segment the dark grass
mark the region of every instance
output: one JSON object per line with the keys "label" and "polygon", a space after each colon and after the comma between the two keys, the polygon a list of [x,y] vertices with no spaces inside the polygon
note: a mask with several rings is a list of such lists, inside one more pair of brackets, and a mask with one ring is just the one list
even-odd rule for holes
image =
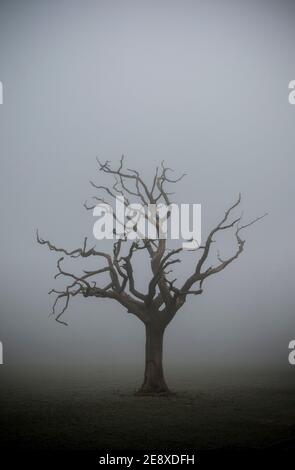
{"label": "dark grass", "polygon": [[274,449],[278,448],[295,449],[295,371],[289,369],[284,372],[244,369],[204,368],[175,368],[167,378],[172,389],[175,393],[169,396],[152,397],[135,395],[136,387],[140,385],[141,374],[138,370],[118,368],[109,370],[93,366],[86,369],[72,368],[53,368],[43,367],[13,371],[5,366],[1,366],[0,375],[1,384],[0,399],[0,436],[1,448],[41,451],[74,450],[89,450],[98,451],[102,449],[125,450],[165,450],[192,449],[200,451],[217,450]]}

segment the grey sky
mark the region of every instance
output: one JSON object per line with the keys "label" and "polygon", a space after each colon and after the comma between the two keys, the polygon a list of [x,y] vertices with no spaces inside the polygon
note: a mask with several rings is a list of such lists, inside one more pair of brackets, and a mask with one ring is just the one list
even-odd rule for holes
{"label": "grey sky", "polygon": [[[9,363],[81,361],[116,363],[143,360],[144,334],[142,325],[123,311],[116,303],[77,299],[66,314],[69,327],[62,327],[48,317],[51,302],[46,293],[54,284],[56,256],[35,244],[34,231],[38,226],[41,235],[69,248],[78,247],[86,234],[91,239],[93,217],[82,208],[82,203],[94,193],[87,180],[96,178],[96,156],[117,162],[123,152],[129,165],[151,178],[153,168],[163,159],[178,172],[186,172],[189,176],[178,185],[174,201],[202,203],[204,236],[241,191],[246,219],[267,212],[271,215],[245,233],[247,240],[244,255],[224,273],[207,281],[204,295],[190,299],[167,330],[165,352],[168,362],[238,361],[286,364],[288,340],[295,338],[293,248],[294,218],[294,138],[295,108],[288,103],[288,82],[294,78],[295,9],[291,2],[169,1],[81,1],[37,1],[9,1],[0,3],[0,79],[4,85],[4,104],[0,107],[1,191],[1,287],[0,337]],[[220,239],[220,252],[229,253],[232,245]],[[189,273],[191,266],[188,259],[180,269],[180,274]],[[144,286],[143,271],[137,282]]]}

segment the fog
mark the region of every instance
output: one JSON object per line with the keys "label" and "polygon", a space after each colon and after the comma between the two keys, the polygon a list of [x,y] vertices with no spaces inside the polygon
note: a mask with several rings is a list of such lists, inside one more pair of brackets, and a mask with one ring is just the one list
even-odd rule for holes
{"label": "fog", "polygon": [[[185,1],[55,1],[0,1],[0,79],[3,83],[4,103],[0,106],[1,192],[1,298],[0,335],[6,364],[104,364],[110,366],[143,363],[144,326],[116,303],[104,300],[75,298],[63,317],[70,326],[59,325],[50,314],[53,299],[46,294],[54,285],[57,256],[36,242],[34,230],[39,229],[41,236],[69,249],[80,247],[86,235],[93,244],[93,216],[83,208],[83,202],[95,194],[89,179],[105,185],[107,181],[97,170],[96,157],[118,164],[123,152],[128,166],[137,169],[150,181],[156,166],[163,160],[179,174],[188,174],[175,188],[174,202],[202,204],[202,239],[241,193],[245,222],[268,211],[269,216],[245,231],[246,245],[243,255],[222,273],[208,279],[201,296],[191,296],[166,331],[165,358],[168,365],[211,363],[287,366],[288,342],[295,337],[294,294],[294,137],[295,107],[288,103],[288,82],[294,78],[295,5],[291,2]],[[192,254],[175,270],[179,279],[192,272]],[[235,247],[233,238],[228,243],[222,235],[218,244],[221,254],[230,254]],[[142,263],[136,282],[143,288],[147,275]]]}

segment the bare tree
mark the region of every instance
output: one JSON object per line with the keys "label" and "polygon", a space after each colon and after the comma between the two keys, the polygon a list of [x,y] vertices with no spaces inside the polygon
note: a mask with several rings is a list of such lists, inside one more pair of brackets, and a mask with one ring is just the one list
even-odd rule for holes
{"label": "bare tree", "polygon": [[[57,322],[68,325],[62,318],[71,298],[77,296],[113,299],[144,323],[146,334],[144,379],[138,394],[149,394],[170,393],[164,378],[162,358],[163,354],[163,338],[166,327],[184,304],[189,295],[199,295],[203,292],[204,282],[207,278],[222,271],[244,251],[245,240],[241,238],[241,232],[265,216],[258,217],[246,224],[242,224],[242,215],[232,218],[232,214],[241,202],[241,194],[238,199],[226,212],[218,224],[212,229],[203,245],[197,248],[196,258],[193,270],[182,284],[171,278],[174,265],[182,261],[179,256],[183,248],[169,249],[165,238],[155,240],[146,238],[129,241],[126,236],[113,241],[113,254],[97,251],[95,247],[87,248],[87,237],[82,247],[71,251],[57,247],[49,241],[40,238],[37,231],[37,240],[42,245],[46,245],[49,249],[62,255],[57,262],[58,271],[55,278],[60,276],[69,279],[69,284],[62,290],[53,289],[48,293],[56,295],[52,311]],[[141,203],[145,207],[163,202],[168,206],[171,204],[167,186],[179,182],[185,175],[175,179],[167,176],[172,170],[163,164],[156,171],[150,187],[137,170],[124,168],[124,157],[122,157],[118,169],[113,168],[107,160],[104,164],[98,160],[99,170],[113,179],[109,186],[99,186],[92,182],[92,186],[114,199],[118,196],[123,196],[128,206],[130,196]],[[206,266],[216,235],[222,231],[228,231],[232,229],[236,243],[235,252],[229,257],[223,260],[217,252],[215,265]],[[65,270],[63,264],[64,256],[72,258],[83,258],[98,257],[105,264],[97,269],[85,271],[79,276]],[[146,270],[150,269],[150,278],[145,292],[139,291],[135,285],[134,272],[134,259],[140,252],[147,254]],[[97,278],[104,273],[108,278],[107,282],[98,286]],[[96,203],[107,203],[105,199],[100,196],[95,196]],[[157,216],[154,220],[158,234],[160,221]],[[89,206],[85,203],[85,209],[92,210],[96,205]],[[136,225],[132,230],[137,231]]]}

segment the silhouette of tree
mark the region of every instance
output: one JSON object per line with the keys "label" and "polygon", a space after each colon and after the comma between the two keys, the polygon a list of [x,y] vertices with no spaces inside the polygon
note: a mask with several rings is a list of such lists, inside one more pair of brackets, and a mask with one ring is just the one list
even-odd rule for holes
{"label": "silhouette of tree", "polygon": [[[56,294],[52,312],[59,323],[67,324],[62,318],[71,298],[78,296],[112,299],[120,304],[130,313],[134,315],[144,323],[146,332],[144,380],[138,394],[163,394],[170,393],[163,374],[163,338],[166,327],[185,303],[189,295],[201,295],[207,278],[222,271],[242,254],[246,242],[241,237],[241,232],[265,216],[258,217],[246,224],[242,224],[242,215],[231,219],[234,211],[241,203],[241,194],[236,202],[227,210],[221,220],[210,232],[204,244],[196,249],[196,261],[193,270],[182,284],[176,286],[177,278],[170,278],[176,264],[181,262],[180,254],[184,248],[168,249],[166,238],[154,239],[148,238],[129,240],[126,235],[114,241],[112,254],[87,247],[87,237],[82,247],[70,251],[56,246],[49,241],[41,238],[37,231],[37,241],[42,245],[46,245],[49,249],[62,255],[58,260],[56,278],[60,276],[70,281],[64,290],[51,289],[50,294]],[[162,163],[160,168],[157,168],[150,188],[138,171],[124,168],[124,157],[122,156],[118,169],[111,167],[109,160],[102,164],[98,159],[99,171],[113,178],[112,184],[108,186],[99,186],[91,181],[91,185],[98,191],[107,195],[112,199],[123,195],[126,206],[130,204],[130,196],[144,207],[154,204],[164,203],[169,207],[171,203],[167,186],[178,183],[185,175],[173,179],[167,175],[173,171]],[[215,265],[206,266],[216,236],[219,232],[233,230],[236,242],[235,252],[229,257],[223,260],[217,252]],[[63,267],[64,257],[77,258],[97,258],[103,261],[104,265],[98,269],[85,271],[79,276],[67,271]],[[134,258],[141,252],[147,254],[148,260],[144,265],[147,271],[150,269],[150,279],[144,292],[139,291],[135,283],[133,265]],[[97,278],[104,273],[109,277],[107,283],[98,285]],[[159,234],[161,219],[157,216],[152,219]],[[102,196],[94,197],[96,203],[108,203]],[[86,210],[93,210],[95,205],[90,206],[84,203]],[[117,221],[115,212],[113,220]],[[132,230],[137,231],[136,224]],[[63,306],[58,308],[62,300]]]}

